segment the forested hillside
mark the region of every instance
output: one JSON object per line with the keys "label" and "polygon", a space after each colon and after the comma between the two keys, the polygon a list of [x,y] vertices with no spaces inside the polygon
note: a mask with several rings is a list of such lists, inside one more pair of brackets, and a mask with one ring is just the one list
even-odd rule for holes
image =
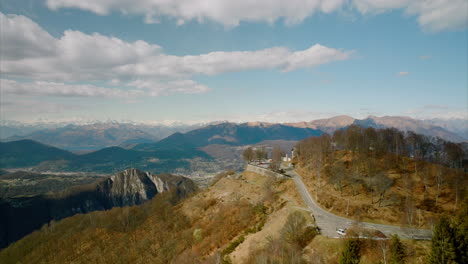
{"label": "forested hillside", "polygon": [[460,202],[466,194],[467,175],[462,167],[466,154],[462,145],[444,141],[437,138],[431,138],[410,132],[404,133],[394,129],[377,129],[352,126],[345,130],[338,130],[331,136],[327,135],[303,140],[296,145],[296,168],[303,176],[309,189],[322,206],[335,213],[357,219],[398,225],[430,228],[441,214],[455,212],[459,207]]}
{"label": "forested hillside", "polygon": [[107,210],[115,207],[130,206],[143,203],[164,192],[174,191],[174,199],[180,199],[187,196],[196,190],[195,183],[188,178],[167,174],[161,174],[157,175],[132,169],[128,169],[110,176],[100,178],[92,183],[73,187],[59,192],[27,197],[6,197],[0,200],[0,248],[4,247],[46,224],[77,214],[81,214],[99,210]]}
{"label": "forested hillside", "polygon": [[[291,180],[263,176],[250,172],[240,174],[226,173],[220,174],[209,188],[202,190],[181,202],[170,192],[157,196],[149,202],[139,206],[116,208],[107,211],[80,214],[46,225],[0,252],[0,259],[5,263],[141,263],[178,263],[182,264],[205,263],[244,263],[248,264],[265,263],[293,263],[297,264],[314,263],[347,263],[345,257],[359,260],[364,264],[378,263],[384,259],[403,258],[408,263],[427,263],[430,245],[429,241],[385,240],[380,241],[363,239],[359,240],[338,239],[328,238],[317,233],[314,221],[308,212],[302,209],[304,205]],[[399,250],[394,251],[395,244]]]}

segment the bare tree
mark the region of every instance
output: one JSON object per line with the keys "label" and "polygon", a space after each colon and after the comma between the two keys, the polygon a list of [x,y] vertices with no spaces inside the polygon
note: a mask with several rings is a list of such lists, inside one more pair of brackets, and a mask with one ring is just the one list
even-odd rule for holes
{"label": "bare tree", "polygon": [[462,169],[457,169],[455,173],[454,185],[455,193],[455,197],[454,210],[457,210],[459,198],[460,186],[460,180],[463,179],[464,175],[464,173]]}
{"label": "bare tree", "polygon": [[255,151],[255,156],[257,160],[263,160],[267,158],[267,153],[264,147],[260,148],[257,148]]}
{"label": "bare tree", "polygon": [[273,148],[272,153],[272,160],[270,164],[270,168],[275,171],[279,170],[284,153],[281,148],[277,145],[276,144]]}
{"label": "bare tree", "polygon": [[331,170],[332,174],[330,179],[331,183],[336,185],[338,188],[340,192],[340,195],[343,196],[343,187],[346,175],[346,170],[344,165],[341,161],[333,166]]}
{"label": "bare tree", "polygon": [[410,174],[404,174],[405,190],[406,195],[405,200],[404,207],[405,221],[408,226],[411,226],[413,222],[415,209],[413,196],[413,192],[414,184],[409,175]]}
{"label": "bare tree", "polygon": [[371,204],[374,204],[374,188],[375,190],[374,181],[375,183],[374,178],[377,173],[376,170],[377,172],[376,162],[374,158],[367,158],[368,179],[368,186],[370,190],[371,194]]}
{"label": "bare tree", "polygon": [[376,174],[375,178],[374,185],[379,196],[379,201],[378,199],[379,207],[381,207],[382,202],[384,199],[385,192],[393,185],[394,181],[390,178],[389,178],[387,174],[383,172],[380,172]]}
{"label": "bare tree", "polygon": [[389,244],[388,240],[378,240],[377,243],[378,247],[380,250],[382,256],[383,262],[383,264],[387,264],[387,257],[389,248]]}
{"label": "bare tree", "polygon": [[435,206],[439,205],[438,204],[438,201],[440,194],[442,186],[445,182],[445,180],[442,171],[440,167],[438,167],[436,174],[436,181],[437,189],[436,193]]}
{"label": "bare tree", "polygon": [[255,156],[254,149],[253,151],[252,147],[249,147],[244,150],[242,156],[243,154],[243,159],[248,162],[250,163],[251,162],[254,160]]}

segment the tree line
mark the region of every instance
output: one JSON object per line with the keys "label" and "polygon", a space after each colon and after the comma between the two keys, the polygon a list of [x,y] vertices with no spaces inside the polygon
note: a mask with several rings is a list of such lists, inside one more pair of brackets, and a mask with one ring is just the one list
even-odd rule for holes
{"label": "tree line", "polygon": [[255,148],[249,147],[244,150],[242,155],[244,160],[250,163],[250,162],[263,160],[267,159],[268,155],[268,154],[267,150],[263,147],[264,148]]}
{"label": "tree line", "polygon": [[351,125],[347,129],[337,130],[331,135],[325,134],[319,137],[313,137],[299,142],[296,146],[297,152],[304,161],[315,155],[326,155],[333,150],[340,149],[350,150],[355,152],[372,154],[378,157],[388,153],[392,153],[401,156],[407,156],[419,160],[423,160],[428,162],[441,164],[453,168],[461,168],[467,155],[466,151],[461,143],[455,143],[446,141],[436,137],[430,137],[412,132],[413,131],[402,132],[395,128],[375,129],[371,127],[365,128],[355,125]]}
{"label": "tree line", "polygon": [[[243,152],[242,155],[243,159],[249,163],[253,162],[254,161],[260,161],[268,159],[269,155],[269,153],[264,147],[260,148],[247,147]],[[281,166],[282,159],[285,154],[285,153],[278,145],[274,145],[271,151],[271,160],[268,167],[274,171],[279,171],[279,170]]]}

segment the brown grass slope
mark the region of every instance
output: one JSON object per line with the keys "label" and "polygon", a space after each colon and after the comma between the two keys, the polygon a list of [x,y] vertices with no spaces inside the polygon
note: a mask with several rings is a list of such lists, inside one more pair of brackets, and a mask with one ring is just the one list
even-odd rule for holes
{"label": "brown grass slope", "polygon": [[[0,252],[1,263],[186,263],[337,263],[343,247],[343,240],[326,238],[316,234],[310,215],[305,211],[292,181],[275,179],[244,171],[242,175],[227,173],[217,178],[213,185],[180,202],[172,193],[164,193],[143,205],[112,209],[107,211],[76,215],[44,226],[41,230],[29,235]],[[408,256],[409,263],[424,263],[416,260],[427,253],[427,242],[404,242],[408,249],[414,255]],[[382,257],[378,248],[369,242],[362,250],[362,263],[377,263]]]}
{"label": "brown grass slope", "polygon": [[460,169],[449,168],[441,165],[390,154],[377,157],[370,155],[361,155],[355,152],[343,150],[334,152],[320,164],[320,169],[316,169],[318,164],[311,161],[299,164],[296,170],[302,175],[309,190],[322,207],[336,214],[358,220],[388,224],[426,228],[431,228],[442,214],[451,214],[457,211],[464,196],[468,182],[467,174]]}

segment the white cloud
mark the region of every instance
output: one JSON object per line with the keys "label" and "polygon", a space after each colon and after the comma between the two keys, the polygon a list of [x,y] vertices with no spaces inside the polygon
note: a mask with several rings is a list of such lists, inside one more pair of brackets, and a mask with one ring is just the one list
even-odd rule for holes
{"label": "white cloud", "polygon": [[128,83],[127,85],[132,87],[136,87],[140,89],[145,90],[147,95],[152,96],[157,96],[168,95],[172,93],[178,93],[191,94],[204,93],[210,91],[209,87],[199,84],[192,80],[175,80],[162,83],[161,82],[144,80],[136,80]]}
{"label": "white cloud", "polygon": [[342,60],[347,60],[350,56],[351,52],[344,52],[340,50],[334,49],[317,44],[304,51],[298,51],[290,54],[287,60],[287,65],[284,70],[289,71],[295,70],[299,68],[308,68],[327,63],[331,61]]}
{"label": "white cloud", "polygon": [[413,14],[418,15],[418,23],[426,30],[436,32],[451,29],[466,28],[468,24],[468,0],[426,0],[424,1],[420,0],[418,1],[410,1],[405,11],[409,14]]}
{"label": "white cloud", "polygon": [[1,43],[0,48],[0,57],[5,60],[14,59],[19,59],[27,57],[32,58],[50,56],[54,55],[57,47],[55,39],[38,25],[26,17],[15,15],[5,15],[0,12],[0,24],[1,28],[0,33],[0,39]]}
{"label": "white cloud", "polygon": [[176,1],[158,0],[134,0],[130,1],[114,0],[101,1],[89,0],[47,0],[47,6],[54,10],[61,8],[76,8],[93,12],[97,14],[104,15],[108,14],[113,11],[119,11],[123,13],[140,14],[144,15],[145,21],[151,23],[158,20],[156,18],[162,15],[172,17],[180,24],[189,20],[196,20],[200,22],[207,20],[219,22],[227,26],[236,26],[242,21],[262,21],[273,22],[282,18],[288,23],[296,23],[300,22],[308,16],[317,11],[329,13],[339,8],[346,0],[291,0],[287,1],[279,0],[258,0],[254,1],[246,0],[239,0],[235,1],[227,0],[180,0]]}
{"label": "white cloud", "polygon": [[0,79],[1,88],[1,92],[5,94],[22,95],[34,95],[57,96],[82,97],[111,97],[124,98],[133,97],[140,94],[142,91],[132,90],[128,91],[112,88],[105,88],[92,85],[74,85],[62,83],[41,81],[29,82],[19,82],[14,80],[4,79]]}
{"label": "white cloud", "polygon": [[[28,93],[44,95],[125,97],[129,91],[101,87],[92,85],[72,85],[68,83],[104,81],[113,86],[127,86],[131,89],[146,89],[145,94],[152,96],[165,95],[173,93],[201,93],[209,91],[209,88],[189,79],[197,75],[211,75],[256,69],[277,69],[283,71],[290,71],[302,68],[308,68],[336,61],[349,59],[352,52],[335,49],[316,44],[305,50],[299,51],[291,51],[284,47],[276,47],[253,51],[238,51],[228,52],[220,51],[197,55],[175,56],[162,53],[161,47],[144,41],[126,42],[115,37],[104,36],[98,33],[86,34],[79,31],[66,30],[61,38],[54,38],[33,21],[23,16],[4,15],[0,13],[2,24],[0,43],[6,55],[3,57],[1,71],[5,79],[20,78],[33,80],[33,82],[24,82],[4,81],[9,93],[24,94]],[[13,47],[24,47],[24,49],[17,50]]]}
{"label": "white cloud", "polygon": [[196,75],[214,75],[227,72],[234,72],[258,69],[272,69],[277,68],[283,71],[290,71],[302,68],[308,68],[336,61],[349,59],[352,52],[339,50],[323,46],[316,44],[306,50],[293,52],[283,47],[277,47],[254,51],[213,52],[199,55],[179,56],[162,55],[149,59],[137,64],[129,64],[116,68],[117,72],[122,75],[153,76],[155,75],[163,77],[176,77]]}
{"label": "white cloud", "polygon": [[23,95],[46,96],[86,97],[96,97],[119,98],[130,100],[142,96],[163,96],[175,93],[195,94],[209,92],[209,88],[192,80],[174,80],[166,82],[162,82],[147,80],[136,80],[126,84],[131,89],[106,88],[88,84],[82,85],[53,82],[40,81],[26,82],[20,82],[13,80],[0,78],[1,93],[5,95]]}
{"label": "white cloud", "polygon": [[179,25],[187,21],[195,20],[201,23],[207,20],[214,21],[227,26],[237,26],[241,21],[252,22],[264,22],[271,23],[282,18],[288,24],[300,23],[306,18],[318,12],[329,13],[345,9],[355,9],[362,14],[379,13],[395,9],[403,9],[407,14],[417,16],[418,23],[426,30],[435,31],[466,27],[467,20],[468,1],[464,0],[330,0],[258,0],[254,1],[248,0],[180,0],[176,1],[158,0],[133,0],[129,1],[117,0],[96,1],[92,0],[47,0],[47,6],[54,10],[61,8],[76,8],[93,12],[100,15],[106,15],[113,11],[117,11],[126,14],[138,14],[143,15],[147,23],[157,22],[159,17],[164,16],[172,17]]}
{"label": "white cloud", "polygon": [[79,105],[67,103],[43,102],[39,102],[38,100],[22,99],[19,100],[15,98],[15,100],[1,100],[0,110],[2,115],[17,119],[29,119],[33,116],[39,114],[57,115],[58,114],[71,111],[78,111],[82,109]]}
{"label": "white cloud", "polygon": [[409,75],[409,72],[405,71],[402,71],[397,74],[400,76],[404,76]]}

